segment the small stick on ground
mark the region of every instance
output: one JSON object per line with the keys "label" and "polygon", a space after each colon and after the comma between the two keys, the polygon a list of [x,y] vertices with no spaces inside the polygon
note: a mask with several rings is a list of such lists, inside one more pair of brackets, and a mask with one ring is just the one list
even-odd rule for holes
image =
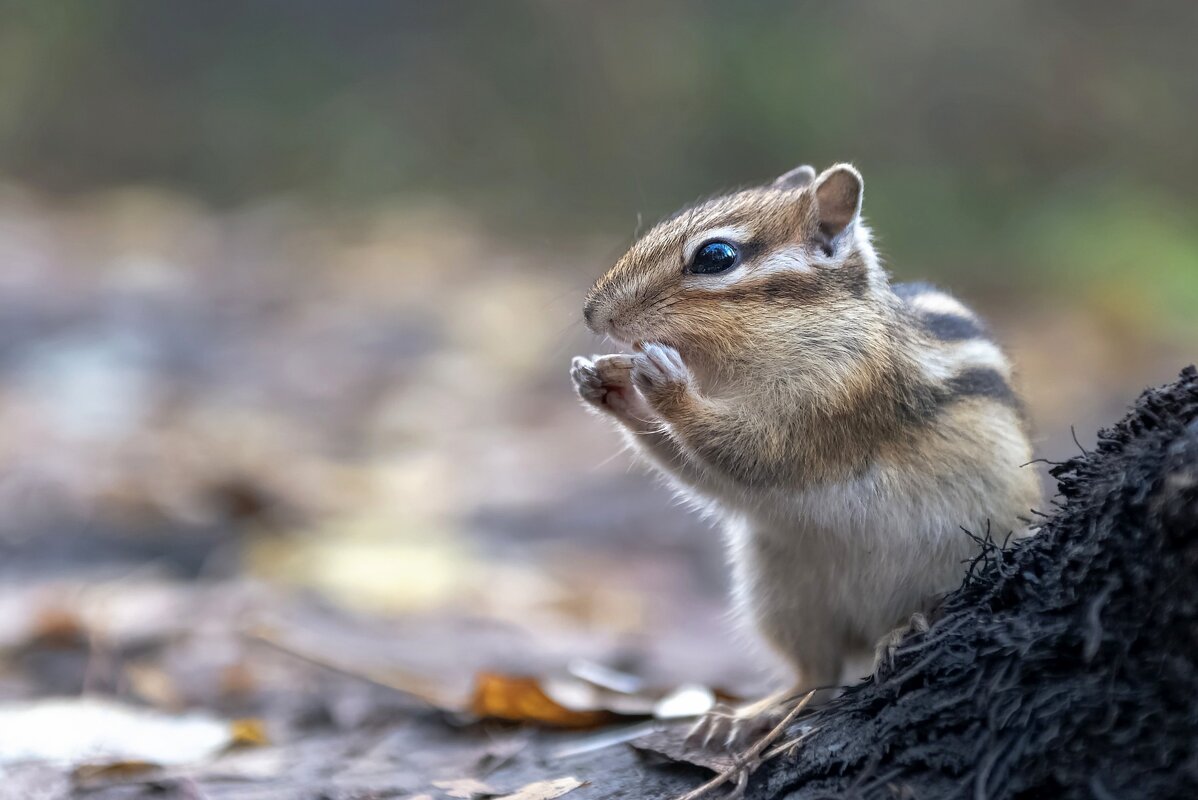
{"label": "small stick on ground", "polygon": [[309,652],[303,651],[288,643],[267,628],[260,627],[242,632],[242,636],[250,643],[263,646],[302,662],[336,674],[399,693],[405,696],[416,700],[434,710],[453,709],[453,704],[437,696],[435,691],[425,682],[413,677],[402,682],[371,670],[359,670],[335,662]]}
{"label": "small stick on ground", "polygon": [[809,703],[817,690],[812,690],[801,699],[776,726],[763,736],[742,754],[734,758],[733,764],[708,782],[681,796],[676,800],[696,800],[735,777],[738,782],[737,793],[743,793],[749,775],[756,766],[763,750],[778,738],[789,725]]}

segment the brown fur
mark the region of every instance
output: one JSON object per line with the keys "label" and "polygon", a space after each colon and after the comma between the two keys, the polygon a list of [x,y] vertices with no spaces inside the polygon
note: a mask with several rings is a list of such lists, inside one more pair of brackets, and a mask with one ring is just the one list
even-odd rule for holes
{"label": "brown fur", "polygon": [[[927,420],[936,407],[934,388],[923,384],[904,361],[910,338],[884,300],[886,281],[871,252],[850,246],[830,256],[823,251],[818,209],[810,185],[793,191],[771,186],[717,198],[665,220],[643,237],[592,289],[586,300],[594,328],[631,342],[656,341],[675,347],[696,373],[706,398],[673,391],[670,400],[672,426],[701,458],[738,479],[757,485],[833,480],[861,470],[878,447]],[[744,278],[729,286],[684,273],[684,244],[707,229],[746,226],[751,234],[742,244]],[[810,265],[810,269],[754,272],[765,260],[788,247]]]}
{"label": "brown fur", "polygon": [[[586,303],[592,327],[635,345],[650,340],[677,348],[696,376],[698,393],[670,387],[651,399],[670,407],[670,426],[698,457],[738,480],[754,485],[797,485],[841,479],[863,470],[877,452],[929,425],[942,407],[960,395],[984,396],[984,392],[955,389],[951,381],[931,382],[918,370],[919,350],[934,347],[893,292],[861,226],[849,231],[830,254],[824,251],[827,223],[822,222],[814,185],[790,189],[773,185],[715,198],[664,220],[643,236],[591,290]],[[733,284],[685,273],[685,244],[706,230],[743,227],[750,234],[740,243],[744,262],[734,270],[742,273]],[[804,270],[760,270],[770,257],[790,248],[804,263]],[[852,207],[855,201],[843,198],[848,181],[834,187],[840,203]],[[986,394],[995,403],[1013,402],[1014,394]]]}
{"label": "brown fur", "polygon": [[[616,418],[634,445],[691,496],[725,521],[738,603],[772,646],[792,663],[805,687],[836,679],[836,672],[939,593],[955,586],[976,545],[960,531],[1028,534],[1024,518],[1039,496],[1035,473],[1019,467],[1031,458],[1024,419],[1010,380],[1011,368],[974,314],[950,296],[926,285],[890,286],[860,216],[862,181],[855,169],[841,164],[814,178],[810,168],[795,169],[771,185],[716,198],[664,220],[643,236],[589,292],[584,312],[591,329],[628,344],[637,352],[574,360],[573,375],[580,394],[591,406]],[[737,245],[741,259],[732,269],[713,275],[687,271],[694,250],[716,237]]]}

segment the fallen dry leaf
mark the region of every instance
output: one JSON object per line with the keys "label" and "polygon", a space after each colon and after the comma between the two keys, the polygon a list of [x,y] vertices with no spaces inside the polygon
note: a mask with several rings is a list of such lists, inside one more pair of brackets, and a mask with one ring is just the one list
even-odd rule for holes
{"label": "fallen dry leaf", "polygon": [[605,710],[572,710],[550,697],[536,678],[520,676],[510,676],[493,673],[480,673],[476,678],[475,688],[469,705],[469,711],[477,717],[520,722],[530,722],[557,727],[578,729],[594,727],[613,721],[617,715]]}
{"label": "fallen dry leaf", "polygon": [[576,675],[553,675],[539,679],[484,673],[477,676],[474,697],[470,710],[478,716],[539,723],[561,727],[586,728],[618,720],[669,719],[700,716],[710,710],[717,701],[717,693],[709,688],[693,684],[683,685],[663,695],[656,691],[647,691],[638,686],[636,691],[624,692]]}
{"label": "fallen dry leaf", "polygon": [[574,777],[564,777],[531,783],[510,794],[500,797],[495,800],[552,800],[586,784]]}
{"label": "fallen dry leaf", "polygon": [[266,733],[264,722],[260,719],[250,718],[243,718],[232,721],[230,728],[232,739],[231,744],[239,747],[256,746],[263,746],[269,744],[269,738]]}
{"label": "fallen dry leaf", "polygon": [[86,642],[87,632],[84,623],[73,611],[58,606],[40,609],[35,620],[31,638],[31,644],[46,647],[74,647]]}
{"label": "fallen dry leaf", "polygon": [[34,761],[49,761],[76,767],[86,765],[101,767],[128,764],[176,765],[199,761],[215,755],[235,742],[236,732],[230,723],[205,714],[172,715],[95,698],[70,698],[13,703],[0,706],[0,764]]}
{"label": "fallen dry leaf", "polygon": [[733,752],[686,741],[691,724],[679,724],[661,725],[651,732],[637,738],[629,743],[633,749],[660,761],[685,763],[705,768],[720,773],[732,767],[735,762]]}
{"label": "fallen dry leaf", "polygon": [[102,780],[111,781],[125,779],[145,774],[156,769],[156,765],[142,761],[119,761],[107,764],[99,765],[84,764],[79,767],[73,772],[73,778],[80,783],[88,783]]}
{"label": "fallen dry leaf", "polygon": [[492,797],[498,793],[487,784],[474,778],[463,778],[459,779],[434,781],[433,785],[451,797],[467,800],[479,796]]}

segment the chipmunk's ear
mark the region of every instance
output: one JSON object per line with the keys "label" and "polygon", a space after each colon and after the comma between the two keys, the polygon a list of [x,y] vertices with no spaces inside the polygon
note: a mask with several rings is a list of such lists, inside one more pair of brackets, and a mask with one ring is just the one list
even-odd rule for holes
{"label": "chipmunk's ear", "polygon": [[850,164],[838,164],[826,170],[815,180],[814,193],[818,225],[818,234],[826,248],[830,248],[834,242],[860,215],[863,191],[863,180],[859,172]]}
{"label": "chipmunk's ear", "polygon": [[802,189],[814,181],[816,177],[816,171],[811,165],[802,165],[791,170],[778,177],[773,183],[773,187],[784,189]]}

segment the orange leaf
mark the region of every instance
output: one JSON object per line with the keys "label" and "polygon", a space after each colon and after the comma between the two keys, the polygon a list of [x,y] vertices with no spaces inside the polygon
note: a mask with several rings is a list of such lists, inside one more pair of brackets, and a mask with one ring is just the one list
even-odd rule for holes
{"label": "orange leaf", "polygon": [[535,678],[503,675],[495,673],[480,673],[476,678],[473,695],[468,709],[478,717],[540,724],[553,727],[570,728],[591,728],[610,722],[618,717],[606,710],[570,710],[549,697]]}
{"label": "orange leaf", "polygon": [[233,745],[238,747],[253,746],[261,746],[269,744],[269,737],[267,736],[264,723],[260,719],[252,718],[235,719],[231,724],[231,729]]}

